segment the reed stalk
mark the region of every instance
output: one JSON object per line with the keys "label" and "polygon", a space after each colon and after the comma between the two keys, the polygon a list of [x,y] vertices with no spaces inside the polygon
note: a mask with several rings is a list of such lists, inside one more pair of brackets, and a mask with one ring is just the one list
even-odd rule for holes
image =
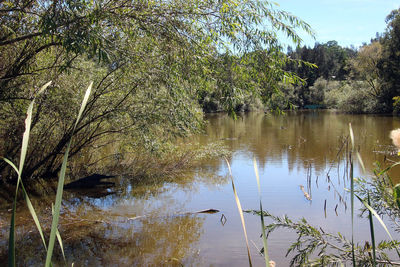
{"label": "reed stalk", "polygon": [[37,228],[42,239],[45,248],[46,250],[46,246],[44,236],[38,218],[24,187],[22,181],[22,174],[26,156],[29,142],[29,137],[31,128],[33,108],[35,103],[36,97],[42,93],[51,83],[50,81],[43,86],[41,88],[36,95],[29,105],[27,110],[25,122],[25,130],[23,134],[20,157],[19,165],[18,169],[9,159],[3,158],[3,160],[7,163],[16,171],[17,175],[17,182],[15,194],[13,202],[9,236],[8,257],[8,266],[16,266],[15,241],[15,229],[16,205],[18,196],[19,186],[21,185],[23,196],[27,204],[29,210]]}
{"label": "reed stalk", "polygon": [[[4,158],[2,159],[15,170],[18,176],[15,194],[13,202],[9,236],[8,257],[8,266],[12,267],[16,266],[15,239],[16,206],[19,189],[21,187],[23,196],[42,240],[44,248],[47,252],[45,266],[51,266],[51,259],[53,252],[55,239],[57,239],[61,249],[62,254],[65,261],[65,256],[61,236],[58,230],[58,224],[61,206],[63,188],[68,156],[72,140],[72,137],[68,144],[64,157],[58,183],[55,206],[52,206],[52,213],[53,217],[51,230],[48,247],[46,243],[44,236],[38,217],[26,191],[22,181],[22,177],[23,169],[28,148],[32,119],[32,115],[36,97],[42,93],[51,83],[50,81],[40,89],[35,97],[28,106],[26,119],[25,120],[25,130],[23,135],[20,158],[18,169],[15,164],[8,159]],[[86,91],[86,93],[80,108],[77,119],[74,126],[74,130],[76,129],[87,103],[93,83],[91,83]]]}
{"label": "reed stalk", "polygon": [[244,218],[243,212],[237,192],[235,187],[232,173],[230,165],[228,160],[225,157],[226,162],[228,167],[229,173],[231,180],[233,191],[238,210],[241,220],[243,230],[246,242],[247,250],[249,265],[250,267],[252,266],[252,262],[251,257],[249,245],[246,228]]}
{"label": "reed stalk", "polygon": [[351,185],[350,191],[351,197],[350,195],[351,201],[351,238],[352,254],[352,258],[353,266],[356,267],[355,255],[354,246],[354,181],[353,164],[352,151],[353,153],[355,149],[354,140],[354,136],[352,128],[351,123],[349,123],[349,129],[352,147],[352,149],[349,154],[350,164],[350,187]]}
{"label": "reed stalk", "polygon": [[254,156],[253,161],[254,169],[256,178],[257,180],[258,190],[260,202],[260,217],[261,221],[262,235],[264,251],[264,256],[266,267],[268,267],[270,266],[269,261],[270,263],[268,252],[267,240],[266,235],[264,219],[264,214],[262,206],[262,199],[260,182],[258,170],[257,162]]}
{"label": "reed stalk", "polygon": [[[46,258],[45,267],[50,267],[51,263],[51,258],[52,258],[55,240],[57,236],[58,230],[59,215],[60,215],[62,197],[65,177],[70,148],[72,141],[72,136],[68,143],[67,148],[65,152],[59,176],[56,198],[54,207],[54,211],[49,240],[48,248]],[[87,89],[83,100],[74,126],[73,131],[74,132],[79,122],[83,112],[86,106],[91,90],[93,83],[92,81]]]}
{"label": "reed stalk", "polygon": [[[373,266],[376,267],[376,249],[375,238],[375,234],[373,220],[372,212],[369,210],[368,218],[369,218],[370,229],[371,239],[373,254]],[[370,196],[368,192],[367,197],[368,205],[371,206],[370,201]]]}

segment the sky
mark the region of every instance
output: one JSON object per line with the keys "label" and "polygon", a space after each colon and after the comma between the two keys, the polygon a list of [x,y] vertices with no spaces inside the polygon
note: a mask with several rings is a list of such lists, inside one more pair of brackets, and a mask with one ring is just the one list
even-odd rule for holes
{"label": "sky", "polygon": [[386,26],[385,18],[392,10],[400,8],[400,1],[390,0],[273,0],[280,5],[278,9],[286,11],[300,18],[310,24],[316,34],[316,40],[314,40],[305,34],[300,34],[303,40],[305,45],[313,47],[316,41],[322,43],[332,40],[336,40],[342,47],[349,47],[352,45],[358,47],[365,43],[369,43],[371,39],[375,37],[377,32],[384,33]]}

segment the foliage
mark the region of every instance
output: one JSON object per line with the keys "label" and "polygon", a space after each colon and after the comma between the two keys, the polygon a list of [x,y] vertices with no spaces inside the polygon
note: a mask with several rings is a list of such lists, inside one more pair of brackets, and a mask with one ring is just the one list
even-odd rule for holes
{"label": "foliage", "polygon": [[319,104],[323,104],[325,99],[325,94],[330,91],[340,83],[337,81],[330,81],[323,79],[325,78],[320,77],[315,81],[314,85],[309,87],[309,91],[306,95],[307,101],[308,103]]}
{"label": "foliage", "polygon": [[[294,252],[294,255],[291,261],[291,266],[336,266],[348,262],[352,262],[352,241],[347,239],[340,233],[334,234],[325,232],[320,227],[312,226],[303,218],[296,222],[292,221],[288,216],[278,217],[264,211],[263,215],[270,218],[273,222],[265,227],[269,234],[281,228],[291,230],[297,233],[297,240],[290,247],[287,252],[286,256]],[[387,173],[388,169],[382,170],[378,165],[375,172],[376,177],[369,181],[359,178],[355,179],[355,193],[363,202],[370,198],[370,205],[376,213],[376,216],[385,216],[391,220],[393,228],[398,232],[400,225],[400,207],[398,200],[398,185],[393,185],[390,178]],[[374,259],[376,259],[377,266],[399,265],[400,263],[394,261],[389,258],[387,253],[390,251],[397,251],[400,242],[396,240],[382,241],[376,245],[375,250],[376,257],[372,257],[371,250],[371,244],[367,241],[363,244],[354,244],[354,255],[357,266],[374,266]],[[260,215],[261,211],[252,211],[255,215]],[[367,210],[366,206],[362,211],[362,216]]]}
{"label": "foliage", "polygon": [[290,62],[285,66],[287,70],[298,74],[305,82],[302,86],[298,86],[297,102],[302,103],[301,107],[308,104],[321,104],[323,101],[323,92],[319,88],[320,84],[314,86],[318,79],[323,79],[328,81],[335,80],[345,80],[350,73],[349,63],[355,56],[357,52],[356,52],[355,48],[346,48],[339,46],[336,41],[330,41],[324,44],[316,43],[314,47],[310,48],[305,46],[301,47],[298,46],[294,51],[290,46],[287,53],[290,58],[304,62],[309,62],[313,64],[300,64],[296,61]]}
{"label": "foliage", "polygon": [[345,82],[327,82],[325,89],[325,104],[330,108],[336,108],[349,113],[376,113],[380,111],[380,107],[377,98],[373,97],[369,94],[370,88],[367,82],[363,81],[349,81]]}
{"label": "foliage", "polygon": [[[51,260],[53,253],[54,245],[56,237],[59,242],[64,257],[64,252],[61,238],[58,229],[58,223],[61,207],[62,195],[67,164],[72,138],[69,139],[67,147],[62,164],[62,167],[59,176],[58,186],[56,195],[56,199],[54,207],[52,206],[53,221],[52,222],[51,232],[49,238],[49,242],[47,247],[40,223],[22,182],[22,174],[26,157],[30,135],[32,120],[32,113],[35,102],[35,97],[29,105],[25,122],[25,130],[23,136],[21,151],[19,169],[8,159],[4,158],[4,161],[17,171],[18,177],[12,211],[9,238],[9,257],[8,266],[16,266],[15,243],[15,228],[16,206],[19,188],[19,184],[21,186],[26,203],[35,223],[43,242],[43,244],[47,252],[46,261],[45,266],[51,266]],[[91,90],[93,83],[91,83],[88,88],[82,103],[74,126],[74,130],[78,125],[82,114],[85,109]],[[38,94],[42,93],[51,83],[50,81],[39,90]]]}
{"label": "foliage", "polygon": [[313,85],[315,81],[318,77],[322,77],[326,79],[331,79],[344,80],[349,73],[347,66],[349,60],[355,56],[356,52],[355,48],[346,48],[342,47],[335,41],[330,41],[324,44],[316,43],[314,48],[305,47],[297,47],[295,51],[291,48],[288,49],[288,55],[292,58],[310,62],[319,67],[311,69],[303,65],[293,65],[295,64],[288,65],[288,69],[297,73],[302,77],[307,78],[307,85],[309,86]]}
{"label": "foliage", "polygon": [[392,105],[393,101],[393,97],[400,95],[400,86],[398,82],[400,75],[400,61],[399,57],[400,49],[400,9],[392,11],[386,18],[387,26],[386,31],[380,41],[382,45],[382,56],[379,61],[377,65],[380,78],[383,83],[382,86],[382,91],[379,97],[381,102],[384,106],[384,111],[392,111],[393,107]]}
{"label": "foliage", "polygon": [[373,97],[378,97],[380,93],[380,89],[381,83],[379,74],[377,66],[380,59],[382,55],[382,45],[377,41],[373,41],[371,44],[362,46],[357,54],[357,57],[351,60],[352,69],[355,73],[354,75],[359,79],[367,82],[370,88],[369,95]]}
{"label": "foliage", "polygon": [[[292,221],[288,216],[278,217],[264,211],[263,215],[275,221],[271,224],[266,226],[268,235],[281,228],[295,231],[298,236],[296,241],[291,245],[286,254],[295,253],[291,261],[290,266],[335,266],[352,261],[352,248],[351,241],[347,239],[340,233],[334,234],[328,233],[309,224],[304,218],[296,222]],[[378,244],[376,249],[377,263],[383,266],[391,263],[386,252],[388,250],[394,250],[396,246],[400,245],[399,241],[383,241]],[[370,253],[371,248],[368,242],[364,244],[357,244],[355,247],[355,255],[357,266],[373,266]],[[260,215],[260,211],[252,211],[256,215]],[[316,254],[317,257],[313,258]]]}
{"label": "foliage", "polygon": [[[278,88],[277,83],[283,79],[295,82],[299,79],[295,74],[284,71],[283,67],[289,59],[281,51],[281,46],[278,40],[278,32],[288,35],[297,46],[302,41],[295,31],[299,27],[312,35],[310,26],[298,18],[278,9],[276,5],[265,1],[254,0],[248,1],[149,1],[95,1],[76,0],[72,1],[4,1],[0,3],[0,141],[0,154],[15,160],[18,154],[23,126],[20,122],[28,102],[34,93],[33,86],[53,79],[53,85],[39,100],[32,126],[32,140],[36,140],[29,150],[24,179],[35,177],[51,177],[60,170],[62,159],[69,138],[73,136],[77,140],[71,148],[71,157],[77,155],[84,149],[95,148],[117,140],[124,152],[128,148],[155,152],[163,150],[162,146],[177,136],[184,136],[201,130],[203,119],[201,109],[224,110],[232,113],[239,110],[249,110],[262,107]],[[82,126],[73,131],[71,120],[80,98],[78,88],[94,79],[93,94],[84,113]],[[7,166],[0,163],[0,173],[9,179]]]}
{"label": "foliage", "polygon": [[371,207],[381,216],[387,216],[391,221],[395,229],[399,229],[400,225],[400,210],[398,188],[399,190],[399,185],[394,185],[390,177],[387,172],[387,169],[382,169],[378,162],[376,169],[374,172],[375,176],[372,180],[368,180],[360,179],[358,183],[358,187],[357,194],[363,198],[366,199],[368,193],[370,195],[371,203]]}

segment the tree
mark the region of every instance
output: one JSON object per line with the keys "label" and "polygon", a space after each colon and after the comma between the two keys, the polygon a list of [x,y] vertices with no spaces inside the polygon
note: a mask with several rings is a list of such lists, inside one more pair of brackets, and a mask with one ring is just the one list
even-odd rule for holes
{"label": "tree", "polygon": [[[155,1],[149,0],[127,1],[105,1],[67,0],[61,1],[1,1],[0,6],[0,109],[1,139],[0,154],[13,160],[17,157],[25,106],[34,93],[34,87],[53,79],[53,86],[39,99],[33,123],[32,140],[38,140],[32,144],[25,178],[54,174],[60,166],[60,157],[70,136],[75,135],[77,141],[71,151],[72,156],[98,142],[123,141],[123,147],[133,149],[139,145],[150,151],[156,151],[159,144],[178,135],[184,135],[201,129],[202,119],[197,97],[205,90],[219,92],[225,110],[233,110],[232,101],[245,94],[254,92],[254,86],[246,86],[245,81],[258,81],[261,76],[265,85],[273,85],[276,80],[294,76],[283,71],[282,64],[286,59],[277,38],[277,31],[285,32],[297,45],[302,41],[293,29],[301,28],[311,33],[310,26],[291,14],[276,9],[275,5],[260,0],[242,1],[205,1],[191,0]],[[73,133],[70,118],[81,90],[87,86],[89,80],[95,80],[95,90],[86,110],[80,127]],[[220,58],[221,50],[236,58],[230,76],[219,76],[211,64]],[[236,85],[235,89],[222,86],[233,76]],[[256,65],[260,70],[256,76],[248,77],[244,69],[255,73]],[[254,65],[260,53],[269,59]],[[0,172],[5,166],[0,164]]]}
{"label": "tree", "polygon": [[400,9],[392,11],[386,18],[387,26],[385,33],[381,39],[382,49],[382,57],[378,64],[379,74],[383,82],[380,96],[380,100],[382,104],[382,110],[385,112],[389,112],[393,110],[393,97],[400,95],[400,86],[399,82],[400,78]]}
{"label": "tree", "polygon": [[[355,48],[344,48],[338,45],[337,41],[330,41],[324,44],[316,43],[313,48],[305,47],[297,47],[296,50],[288,54],[291,58],[299,60],[304,64],[299,64],[299,62],[292,63],[286,66],[287,70],[297,73],[300,77],[304,79],[306,83],[298,89],[298,96],[304,104],[314,104],[322,102],[320,97],[315,98],[316,94],[322,96],[324,92],[318,92],[314,90],[319,90],[320,86],[317,86],[310,90],[310,89],[319,78],[323,78],[326,80],[345,80],[348,76],[350,71],[348,66],[351,59],[355,57],[356,53]],[[303,62],[309,62],[313,64],[306,64]]]}
{"label": "tree", "polygon": [[381,83],[377,66],[382,56],[382,45],[377,41],[373,41],[371,44],[362,46],[357,54],[356,58],[351,60],[351,64],[353,69],[356,73],[355,75],[359,78],[366,81],[370,88],[370,92],[369,92],[372,97],[377,97],[380,95]]}

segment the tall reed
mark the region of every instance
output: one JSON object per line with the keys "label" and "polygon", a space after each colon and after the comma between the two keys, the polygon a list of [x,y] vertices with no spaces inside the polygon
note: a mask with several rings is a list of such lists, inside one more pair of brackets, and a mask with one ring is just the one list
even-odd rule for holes
{"label": "tall reed", "polygon": [[352,258],[353,266],[356,267],[355,255],[354,246],[354,174],[352,153],[353,153],[355,149],[354,138],[354,134],[352,128],[351,123],[349,123],[349,129],[352,147],[352,151],[351,149],[349,156],[350,160],[350,186],[351,186],[350,190],[351,196],[350,195],[351,201],[351,238]]}
{"label": "tall reed", "polygon": [[6,158],[2,159],[7,163],[16,171],[17,175],[17,182],[15,194],[13,202],[9,236],[8,257],[8,266],[16,266],[15,243],[15,226],[16,208],[17,198],[19,190],[19,186],[21,185],[22,191],[23,196],[27,204],[29,210],[37,228],[42,239],[45,249],[47,249],[46,244],[42,230],[41,226],[36,213],[32,205],[28,195],[24,187],[22,180],[22,174],[26,156],[29,142],[29,138],[31,127],[33,108],[35,103],[36,97],[42,93],[52,82],[48,82],[48,83],[41,87],[37,94],[33,99],[29,105],[27,110],[25,122],[25,130],[23,134],[20,157],[19,165],[18,169],[15,164],[10,160]]}
{"label": "tall reed", "polygon": [[264,214],[262,205],[261,188],[259,175],[258,170],[257,162],[254,156],[253,161],[253,162],[255,174],[257,181],[259,195],[260,207],[260,216],[262,232],[263,245],[264,249],[264,256],[266,267],[268,267],[270,266],[270,262],[268,253],[268,249],[266,233],[264,219]]}
{"label": "tall reed", "polygon": [[[52,205],[52,226],[48,246],[47,246],[39,220],[35,210],[31,202],[23,184],[22,179],[23,168],[28,148],[32,119],[32,115],[36,97],[42,93],[52,82],[47,82],[38,92],[35,98],[31,102],[27,110],[27,115],[25,121],[25,130],[23,135],[20,158],[19,167],[17,168],[15,164],[8,159],[4,158],[4,159],[16,172],[18,177],[17,180],[15,195],[13,202],[12,212],[10,226],[9,240],[8,265],[12,267],[16,266],[15,241],[15,230],[16,208],[17,198],[19,190],[19,186],[21,185],[22,193],[35,224],[41,237],[44,247],[47,252],[45,266],[51,266],[51,260],[53,252],[55,240],[57,237],[64,259],[65,259],[61,236],[58,231],[58,224],[61,206],[63,188],[69,152],[72,140],[72,136],[70,139],[64,157],[59,177],[56,199],[54,207]],[[91,83],[86,91],[77,119],[74,126],[74,132],[78,124],[85,108],[90,94],[93,82]]]}
{"label": "tall reed", "polygon": [[[72,137],[71,137],[67,146],[64,156],[59,176],[56,198],[54,207],[54,211],[49,242],[45,266],[48,267],[51,265],[51,260],[53,253],[54,245],[57,234],[58,224],[61,207],[61,205],[64,183],[66,170],[69,153],[72,141]],[[86,92],[83,100],[73,129],[73,134],[79,122],[83,112],[86,106],[92,88],[93,82],[91,82]]]}
{"label": "tall reed", "polygon": [[243,212],[238,195],[237,194],[237,193],[233,179],[233,177],[230,165],[228,160],[225,158],[228,168],[234,194],[239,214],[241,219],[242,225],[246,242],[247,250],[249,265],[251,267],[252,265],[252,263],[250,251],[247,234],[244,218]]}
{"label": "tall reed", "polygon": [[[369,213],[368,219],[369,219],[371,239],[372,244],[373,256],[373,265],[376,266],[376,255],[375,236],[375,232],[373,222],[373,217],[375,217],[384,229],[387,234],[393,243],[394,240],[389,231],[387,227],[381,218],[375,210],[371,206],[368,192],[367,196],[367,200],[361,198],[354,193],[354,189],[353,180],[354,182],[353,173],[353,163],[351,158],[350,163],[351,163],[350,176],[352,184],[351,195],[353,201],[355,195],[363,205],[368,209]],[[360,154],[359,151],[355,151],[354,146],[355,148],[354,141],[354,136],[351,124],[349,124],[350,135],[351,139],[352,147],[352,151],[356,153],[359,162],[361,166],[364,173],[365,173],[365,167]],[[391,166],[380,172],[379,174],[383,174],[395,166],[399,165],[400,163],[399,161]],[[393,141],[396,146],[399,144],[394,136],[393,130],[390,136],[393,140]],[[352,204],[352,226],[353,224],[353,218],[354,208]],[[400,252],[396,246],[395,249],[400,258]],[[353,233],[353,226],[352,231]]]}

